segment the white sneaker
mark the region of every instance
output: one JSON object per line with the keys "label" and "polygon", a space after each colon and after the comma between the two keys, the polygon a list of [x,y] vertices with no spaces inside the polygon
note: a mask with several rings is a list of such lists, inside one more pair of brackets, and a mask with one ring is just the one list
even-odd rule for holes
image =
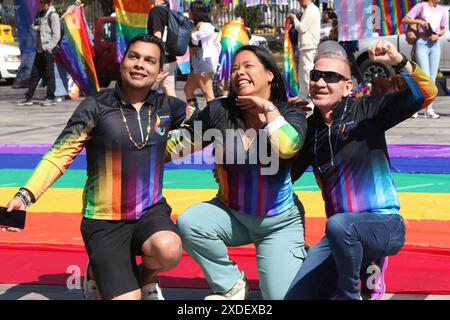
{"label": "white sneaker", "polygon": [[89,260],[86,267],[85,278],[84,276],[83,287],[83,296],[85,300],[97,300],[97,288],[96,281],[91,279],[90,280],[89,271]]}
{"label": "white sneaker", "polygon": [[427,118],[429,117],[433,119],[437,119],[440,118],[440,115],[437,114],[433,111],[435,110],[430,110],[429,112],[428,109],[425,113],[425,117]]}
{"label": "white sneaker", "polygon": [[247,281],[244,274],[242,274],[242,276],[236,283],[228,292],[222,293],[214,293],[210,295],[206,296],[204,300],[245,300],[248,298],[249,292]]}
{"label": "white sneaker", "polygon": [[156,283],[151,283],[146,285],[141,288],[141,300],[165,300],[158,282],[154,282]]}

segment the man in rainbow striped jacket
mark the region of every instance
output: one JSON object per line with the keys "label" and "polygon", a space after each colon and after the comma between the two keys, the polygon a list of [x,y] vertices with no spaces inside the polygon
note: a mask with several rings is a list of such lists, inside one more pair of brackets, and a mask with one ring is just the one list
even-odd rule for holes
{"label": "man in rainbow striped jacket", "polygon": [[[88,97],[80,104],[51,148],[44,156],[27,183],[8,204],[8,211],[15,209],[24,209],[33,203],[62,175],[82,149],[86,147],[87,169],[87,180],[84,188],[81,231],[98,291],[97,298],[110,299],[126,299],[163,300],[156,276],[157,272],[174,267],[181,259],[182,245],[178,230],[170,218],[171,210],[162,193],[164,160],[168,131],[178,128],[196,112],[184,101],[150,90],[163,71],[164,53],[162,41],[154,36],[143,34],[131,39],[120,65],[121,79],[113,89],[105,90],[92,97]],[[137,267],[135,256],[142,256],[142,265]]]}
{"label": "man in rainbow striped jacket", "polygon": [[[397,254],[405,242],[405,224],[400,212],[400,205],[390,170],[385,134],[388,129],[409,118],[416,112],[427,107],[437,95],[437,87],[419,67],[397,51],[394,45],[387,41],[381,40],[369,48],[369,57],[373,61],[390,65],[406,80],[408,88],[396,92],[363,97],[358,100],[350,96],[352,86],[350,66],[346,57],[335,52],[321,52],[315,59],[315,65],[311,73],[310,92],[315,108],[313,115],[308,118],[308,130],[304,146],[293,165],[292,178],[295,182],[311,164],[324,200],[327,219],[324,238],[310,249],[306,258],[287,294],[286,299],[359,299],[367,294],[367,289],[371,289],[369,299],[381,298],[385,290],[383,273],[385,269],[385,257]],[[378,274],[360,275],[361,265],[368,265],[372,260],[382,265]],[[359,289],[359,280],[363,283]]]}

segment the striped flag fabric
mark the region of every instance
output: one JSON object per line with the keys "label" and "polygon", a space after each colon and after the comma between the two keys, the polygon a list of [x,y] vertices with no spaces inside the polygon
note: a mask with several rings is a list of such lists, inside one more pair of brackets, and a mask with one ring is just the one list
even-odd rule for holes
{"label": "striped flag fabric", "polygon": [[373,33],[373,23],[372,0],[335,0],[336,13],[339,18],[338,35],[340,41],[348,41],[371,37]]}
{"label": "striped flag fabric", "polygon": [[64,29],[64,34],[59,45],[58,53],[65,68],[82,93],[86,95],[93,95],[99,91],[99,86],[93,59],[93,47],[89,35],[88,29],[84,15],[82,5],[78,1],[77,4],[71,5],[61,19],[61,23]]}
{"label": "striped flag fabric", "polygon": [[221,38],[220,42],[222,48],[220,53],[219,60],[221,67],[219,75],[219,79],[230,80],[231,74],[231,68],[234,57],[235,52],[241,47],[249,43],[249,37],[242,19],[237,20],[233,20],[228,22],[222,27],[221,32]]}
{"label": "striped flag fabric", "polygon": [[148,14],[153,5],[153,1],[147,0],[138,1],[134,0],[114,0],[114,5],[116,16],[116,28],[117,62],[121,61],[126,48],[130,40],[139,34],[147,33],[147,22]]}
{"label": "striped flag fabric", "polygon": [[36,34],[31,27],[36,16],[40,8],[39,0],[14,0],[14,14],[16,27],[18,31],[18,38],[21,55],[21,62],[16,75],[14,86],[17,87],[27,87],[27,83],[30,77],[33,64],[36,52]]}
{"label": "striped flag fabric", "polygon": [[14,13],[17,30],[18,30],[19,46],[22,54],[30,53],[34,53],[36,50],[36,33],[32,31],[31,27],[33,23],[36,16],[40,9],[40,4],[39,0],[14,0],[14,7],[15,11]]}
{"label": "striped flag fabric", "polygon": [[296,63],[295,58],[294,47],[291,40],[289,36],[289,31],[291,26],[289,16],[286,17],[284,40],[284,60],[283,58],[284,66],[284,80],[286,88],[286,93],[288,97],[294,97],[298,96],[298,89],[299,91],[298,83]]}
{"label": "striped flag fabric", "polygon": [[401,23],[402,18],[406,16],[406,15],[412,7],[418,3],[418,0],[373,0],[373,4],[375,7],[376,26],[379,28],[379,36],[395,35],[402,34],[406,32],[407,26]]}
{"label": "striped flag fabric", "polygon": [[177,61],[177,65],[180,70],[181,74],[186,75],[184,74],[189,74],[191,70],[190,59],[190,53],[188,49],[185,54],[186,55],[176,57]]}

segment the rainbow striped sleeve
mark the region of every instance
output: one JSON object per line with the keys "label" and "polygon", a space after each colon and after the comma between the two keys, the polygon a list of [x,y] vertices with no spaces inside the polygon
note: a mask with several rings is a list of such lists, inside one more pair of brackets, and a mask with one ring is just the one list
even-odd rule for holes
{"label": "rainbow striped sleeve", "polygon": [[401,72],[402,77],[405,79],[413,95],[414,100],[419,103],[421,109],[426,108],[436,97],[438,93],[438,90],[435,84],[416,63],[412,62],[411,63],[413,67],[413,72],[410,74],[404,71]]}
{"label": "rainbow striped sleeve", "polygon": [[[28,190],[32,192],[36,200],[61,176],[81,151],[90,137],[95,122],[91,118],[91,112],[86,112],[87,102],[91,99],[87,98],[76,110],[59,136],[51,148],[43,157],[24,187]],[[91,104],[91,109],[93,109]]]}
{"label": "rainbow striped sleeve", "polygon": [[272,145],[278,151],[280,159],[289,159],[293,157],[300,149],[302,145],[302,138],[292,125],[287,122],[284,117],[280,115],[280,116],[268,124],[265,129],[268,134],[269,139]]}

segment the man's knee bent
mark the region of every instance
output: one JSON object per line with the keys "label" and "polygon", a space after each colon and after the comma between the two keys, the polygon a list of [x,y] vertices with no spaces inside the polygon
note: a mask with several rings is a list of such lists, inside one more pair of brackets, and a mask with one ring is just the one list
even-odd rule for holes
{"label": "man's knee bent", "polygon": [[327,220],[326,225],[325,233],[328,238],[331,239],[343,239],[347,231],[351,226],[349,225],[347,220],[344,214],[335,214]]}
{"label": "man's knee bent", "polygon": [[151,236],[142,246],[142,250],[144,255],[155,259],[159,261],[161,265],[165,268],[170,268],[176,266],[181,259],[182,249],[181,239],[176,233],[167,231],[158,232]]}

